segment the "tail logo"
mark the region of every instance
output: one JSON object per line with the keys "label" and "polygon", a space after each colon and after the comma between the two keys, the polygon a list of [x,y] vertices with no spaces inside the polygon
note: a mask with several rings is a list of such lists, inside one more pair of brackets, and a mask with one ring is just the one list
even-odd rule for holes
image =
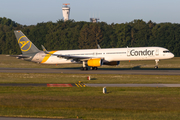
{"label": "tail logo", "polygon": [[21,36],[18,41],[19,45],[20,45],[21,51],[27,52],[25,51],[27,51],[31,48],[32,42],[29,41],[26,36]]}

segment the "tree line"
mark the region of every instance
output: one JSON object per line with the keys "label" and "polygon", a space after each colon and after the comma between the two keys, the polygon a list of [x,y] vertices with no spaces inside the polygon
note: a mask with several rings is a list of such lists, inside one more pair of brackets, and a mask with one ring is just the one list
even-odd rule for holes
{"label": "tree line", "polygon": [[70,20],[65,22],[63,20],[59,20],[55,23],[51,22],[47,22],[37,23],[37,25],[32,25],[28,26],[19,24],[15,22],[10,19],[3,17],[5,18],[0,18],[0,54],[21,54],[17,41],[14,34],[14,30],[21,30],[40,50],[42,44],[49,50],[57,50],[80,49],[88,49],[97,48],[97,43],[103,48],[108,48],[131,47],[135,47],[156,46],[163,47],[168,49],[178,57],[180,56],[180,24],[164,23],[160,23],[158,24],[152,21],[146,22],[142,20],[133,20],[132,22],[126,23],[117,24],[111,23],[113,24],[108,24],[104,22],[95,23],[85,22],[84,21],[76,22],[74,20]]}

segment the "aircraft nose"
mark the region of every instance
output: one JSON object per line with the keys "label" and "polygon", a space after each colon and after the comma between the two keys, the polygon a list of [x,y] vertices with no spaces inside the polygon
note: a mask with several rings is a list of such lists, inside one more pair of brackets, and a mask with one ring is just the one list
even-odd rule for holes
{"label": "aircraft nose", "polygon": [[171,58],[175,57],[174,56],[173,52],[172,54],[171,52]]}

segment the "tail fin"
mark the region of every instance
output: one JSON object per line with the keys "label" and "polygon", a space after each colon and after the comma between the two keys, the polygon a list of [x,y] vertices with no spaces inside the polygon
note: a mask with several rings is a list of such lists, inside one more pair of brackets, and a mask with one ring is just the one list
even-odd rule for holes
{"label": "tail fin", "polygon": [[40,52],[40,51],[27,37],[19,30],[15,31],[14,32],[16,37],[20,48],[22,52],[22,54],[28,54]]}

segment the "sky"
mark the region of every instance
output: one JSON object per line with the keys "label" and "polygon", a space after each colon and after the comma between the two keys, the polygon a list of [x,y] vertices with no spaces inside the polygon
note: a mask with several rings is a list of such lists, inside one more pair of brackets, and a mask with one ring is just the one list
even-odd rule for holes
{"label": "sky", "polygon": [[147,22],[150,20],[157,23],[171,22],[172,23],[180,23],[180,14],[179,16],[180,8],[180,0],[0,0],[0,17],[4,17],[9,18],[18,23],[24,25],[36,25],[37,23],[46,22],[50,21],[55,22],[60,19],[63,19],[62,10],[63,3],[70,3],[70,19],[74,19],[76,21],[83,21],[90,22],[89,18],[92,17],[100,18],[99,22],[105,22],[109,24],[115,23],[124,23],[133,21],[135,19],[141,19]]}

